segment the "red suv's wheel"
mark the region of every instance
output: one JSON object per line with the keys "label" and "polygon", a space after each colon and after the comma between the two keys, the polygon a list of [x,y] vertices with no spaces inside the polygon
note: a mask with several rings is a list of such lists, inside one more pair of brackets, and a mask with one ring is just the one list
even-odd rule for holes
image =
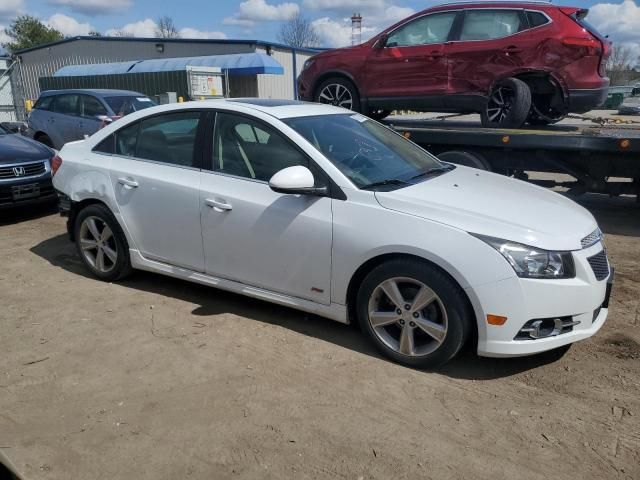
{"label": "red suv's wheel", "polygon": [[326,80],[320,84],[316,91],[314,98],[316,102],[334,105],[360,112],[360,99],[357,90],[351,81],[345,78],[334,77]]}
{"label": "red suv's wheel", "polygon": [[481,114],[482,125],[486,127],[519,128],[524,124],[529,114],[531,106],[531,93],[527,84],[519,79],[513,78],[506,78],[496,83],[488,99],[485,107]]}

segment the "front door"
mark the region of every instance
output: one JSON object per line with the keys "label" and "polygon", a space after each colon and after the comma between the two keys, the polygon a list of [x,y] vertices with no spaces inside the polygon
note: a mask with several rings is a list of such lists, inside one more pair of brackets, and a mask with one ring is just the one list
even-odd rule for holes
{"label": "front door", "polygon": [[185,111],[154,116],[119,130],[115,135],[115,152],[111,160],[111,180],[120,212],[127,228],[138,244],[134,245],[146,258],[198,271],[204,271],[204,256],[201,232],[199,188],[202,173],[199,168],[201,152],[195,147],[201,112],[195,111]]}
{"label": "front door", "polygon": [[267,181],[278,171],[289,166],[300,165],[309,166],[310,159],[273,127],[252,118],[228,113],[218,113],[213,138],[213,159],[209,173],[203,173],[201,188],[202,231],[205,253],[206,272],[211,275],[325,304],[330,304],[330,289],[332,226],[331,198],[326,197],[280,194],[271,190]]}
{"label": "front door", "polygon": [[433,100],[445,92],[448,80],[447,60],[444,47],[449,37],[457,12],[443,12],[420,17],[402,26],[390,33],[383,47],[372,49],[366,63],[366,87],[365,95],[374,106],[391,98],[396,98],[394,105],[399,105],[397,100],[401,100],[400,106],[412,107],[418,102]]}

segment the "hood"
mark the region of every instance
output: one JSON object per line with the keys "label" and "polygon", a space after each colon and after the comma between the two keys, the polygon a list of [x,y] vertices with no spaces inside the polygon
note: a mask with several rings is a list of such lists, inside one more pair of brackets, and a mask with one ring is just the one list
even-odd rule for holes
{"label": "hood", "polygon": [[0,164],[7,164],[40,160],[49,159],[54,155],[53,151],[41,143],[18,134],[9,134],[5,135],[0,135]]}
{"label": "hood", "polygon": [[581,240],[597,228],[597,222],[587,210],[561,195],[522,181],[471,168],[459,166],[450,172],[414,185],[389,192],[376,192],[376,197],[381,206],[441,223],[470,232],[517,242],[548,250],[581,250]]}

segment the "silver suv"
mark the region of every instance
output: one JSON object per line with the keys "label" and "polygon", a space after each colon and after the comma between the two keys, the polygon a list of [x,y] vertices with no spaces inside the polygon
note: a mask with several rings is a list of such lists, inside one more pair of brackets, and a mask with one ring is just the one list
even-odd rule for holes
{"label": "silver suv", "polygon": [[143,94],[131,91],[100,89],[75,89],[67,90],[43,91],[29,115],[25,135],[30,137],[52,148],[60,149],[66,142],[83,139],[85,135],[91,135],[107,124],[127,114],[156,105],[150,98]]}

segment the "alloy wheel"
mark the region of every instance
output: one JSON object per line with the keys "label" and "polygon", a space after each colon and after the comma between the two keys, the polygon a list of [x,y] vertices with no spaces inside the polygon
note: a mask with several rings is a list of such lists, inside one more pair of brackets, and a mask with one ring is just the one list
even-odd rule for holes
{"label": "alloy wheel", "polygon": [[352,109],[353,103],[353,98],[351,93],[348,88],[340,84],[337,83],[326,85],[321,91],[318,98],[320,103],[329,104],[349,109]]}
{"label": "alloy wheel", "polygon": [[423,283],[415,279],[403,277],[395,277],[386,280],[378,285],[373,291],[368,302],[368,319],[374,333],[387,347],[400,354],[413,357],[427,355],[435,351],[445,340],[447,334],[448,322],[446,310],[440,298],[433,290]]}
{"label": "alloy wheel", "polygon": [[79,241],[82,253],[87,263],[101,273],[108,273],[115,267],[118,256],[118,250],[114,235],[110,227],[99,217],[89,216],[81,223],[78,242]]}
{"label": "alloy wheel", "polygon": [[513,90],[504,86],[498,86],[492,93],[487,103],[487,114],[488,118],[491,122],[502,123],[511,110],[513,104],[514,94]]}

